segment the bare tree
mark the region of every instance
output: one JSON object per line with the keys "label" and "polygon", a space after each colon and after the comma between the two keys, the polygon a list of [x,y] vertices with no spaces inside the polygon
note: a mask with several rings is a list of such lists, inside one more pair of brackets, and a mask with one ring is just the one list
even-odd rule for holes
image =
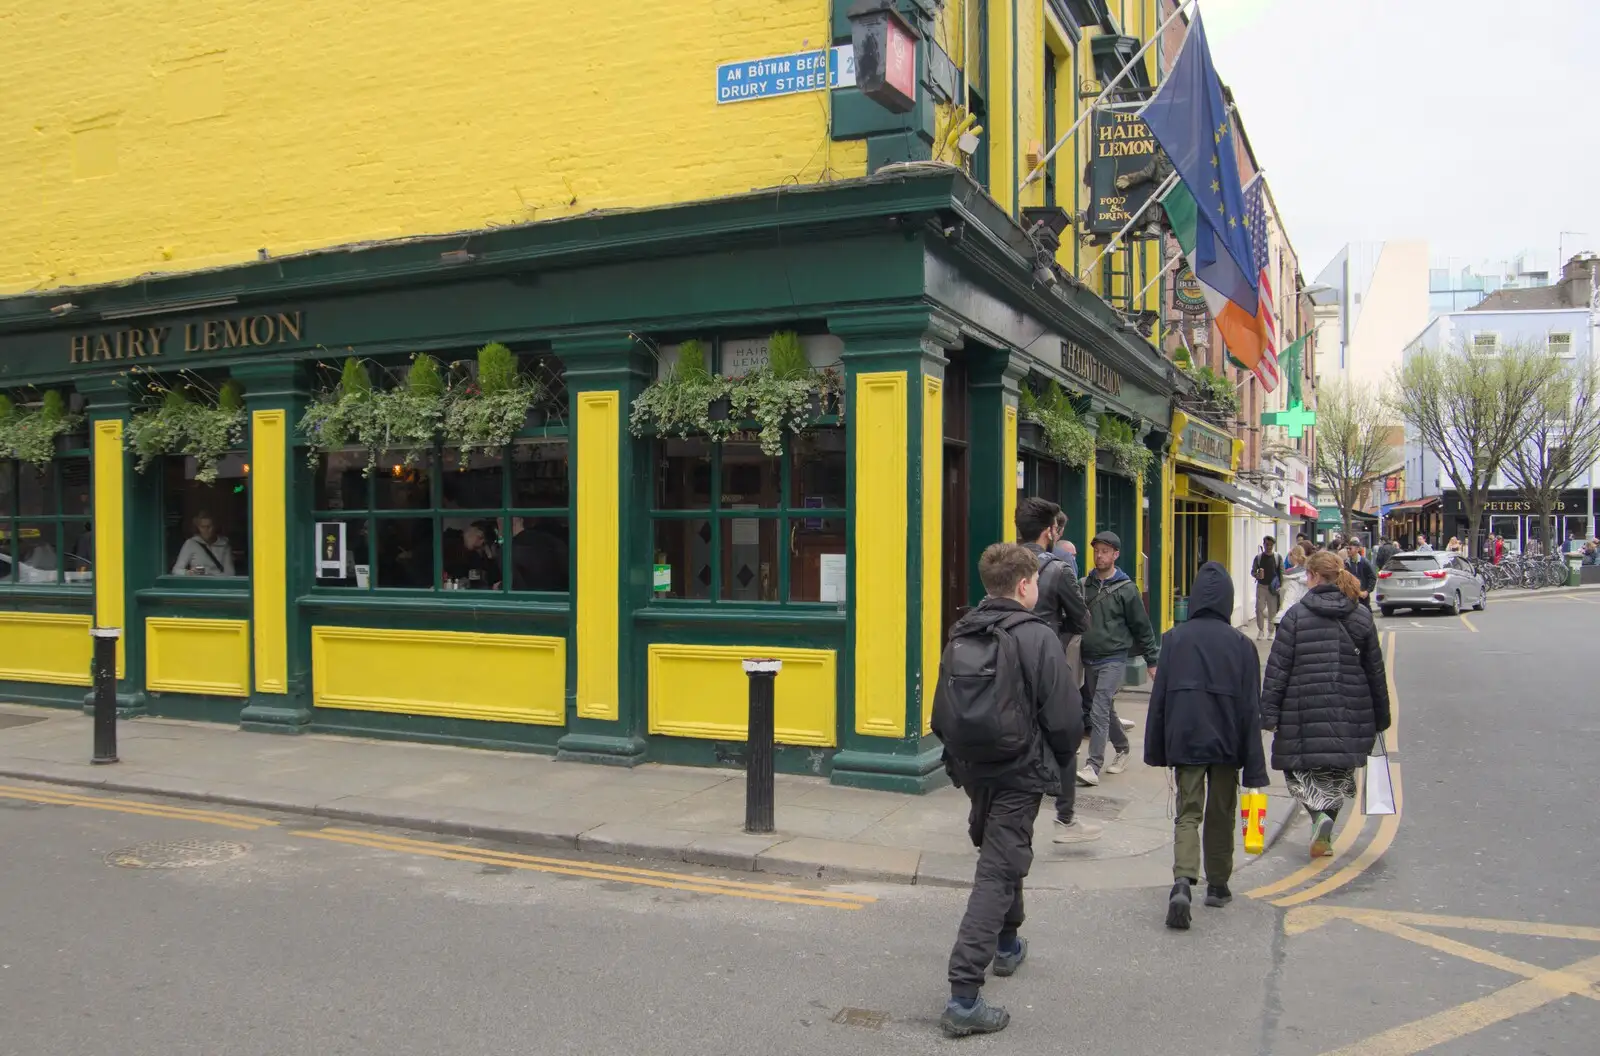
{"label": "bare tree", "polygon": [[1548,357],[1546,378],[1538,395],[1523,410],[1527,417],[1526,438],[1508,456],[1503,472],[1539,516],[1540,532],[1547,553],[1555,553],[1554,510],[1561,491],[1570,486],[1600,455],[1600,367],[1592,360],[1565,362],[1556,357]]}
{"label": "bare tree", "polygon": [[1527,440],[1532,423],[1525,409],[1538,398],[1550,375],[1549,357],[1542,349],[1512,345],[1497,353],[1479,354],[1464,345],[1449,351],[1427,349],[1409,356],[1395,376],[1393,401],[1397,413],[1441,463],[1461,498],[1467,514],[1469,553],[1478,554],[1480,524],[1492,482],[1511,454]]}
{"label": "bare tree", "polygon": [[1371,387],[1337,378],[1319,387],[1316,414],[1316,472],[1333,493],[1342,513],[1344,539],[1351,537],[1353,517],[1363,494],[1392,468],[1395,460],[1389,441],[1390,424],[1382,401]]}

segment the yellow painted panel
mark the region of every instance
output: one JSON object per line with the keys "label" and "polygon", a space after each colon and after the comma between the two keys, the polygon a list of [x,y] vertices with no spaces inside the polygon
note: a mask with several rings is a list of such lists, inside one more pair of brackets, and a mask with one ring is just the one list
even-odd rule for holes
{"label": "yellow painted panel", "polygon": [[280,694],[287,692],[287,486],[287,463],[286,412],[280,409],[253,412],[251,454],[252,548],[252,580],[255,657],[255,687],[258,692]]}
{"label": "yellow painted panel", "polygon": [[856,380],[854,420],[856,487],[854,583],[850,595],[855,599],[855,731],[861,735],[904,737],[906,729],[908,486],[908,377],[905,371],[858,374]]}
{"label": "yellow painted panel", "polygon": [[[1088,534],[1091,539],[1099,530],[1097,524],[1097,467],[1095,458],[1091,457],[1084,469],[1085,479],[1085,517]],[[1085,567],[1085,574],[1092,566],[1092,551]]]}
{"label": "yellow painted panel", "polygon": [[[493,5],[463,17],[463,6],[422,0],[351,4],[175,4],[168,0],[82,0],[8,4],[0,90],[0,124],[9,131],[1,161],[0,293],[119,279],[153,271],[197,269],[347,242],[541,221],[609,209],[655,206],[865,174],[865,142],[831,142],[828,91],[719,104],[713,75],[717,64],[822,48],[829,42],[832,0],[605,4],[564,0]],[[504,105],[507,99],[538,100],[531,134],[528,108]],[[496,159],[492,165],[462,165],[473,157]],[[121,56],[123,61],[83,61],[94,55]]]}
{"label": "yellow painted panel", "polygon": [[[122,628],[125,615],[125,520],[123,502],[125,467],[123,444],[123,422],[119,419],[107,419],[94,422],[92,456],[96,553],[95,598],[95,621],[98,626]],[[126,675],[126,631],[117,643],[117,674],[119,679]]]}
{"label": "yellow painted panel", "polygon": [[920,687],[922,733],[930,734],[934,690],[936,685],[941,648],[942,610],[943,447],[942,380],[931,375],[924,375],[923,433],[921,490],[922,494],[922,582],[921,604],[922,660]]}
{"label": "yellow painted panel", "polygon": [[89,633],[92,626],[91,616],[74,614],[0,611],[0,680],[87,686],[91,685],[92,643]]}
{"label": "yellow painted panel", "polygon": [[577,541],[576,642],[577,653],[576,710],[581,718],[616,720],[619,714],[619,567],[613,542],[620,536],[620,393],[614,390],[579,392],[576,412],[578,469],[575,537]]}
{"label": "yellow painted panel", "polygon": [[418,631],[312,626],[313,697],[317,707],[560,726],[565,722],[566,643],[564,638],[466,632]]}
{"label": "yellow painted panel", "polygon": [[748,724],[748,680],[740,661],[757,657],[784,661],[775,683],[775,734],[778,743],[824,747],[835,746],[837,668],[834,650],[731,646],[657,644],[649,646],[647,663],[649,730],[652,734],[736,741],[746,740]]}
{"label": "yellow painted panel", "polygon": [[[1016,407],[1008,403],[1004,408],[1002,448],[1002,461],[1000,472],[1002,514],[1001,532],[1004,541],[1009,541],[1014,533],[1015,515],[1017,498],[1016,469],[1018,458],[1018,412]],[[990,542],[1003,540],[981,541],[980,550]]]}
{"label": "yellow painted panel", "polygon": [[145,622],[146,689],[157,692],[174,692],[241,697],[248,696],[250,683],[250,621],[238,620],[150,617]]}
{"label": "yellow painted panel", "polygon": [[1162,515],[1164,545],[1160,588],[1164,599],[1162,632],[1169,629],[1174,625],[1175,582],[1174,573],[1177,547],[1175,505],[1176,501],[1175,486],[1175,459],[1168,455],[1164,455],[1161,466],[1164,481]]}

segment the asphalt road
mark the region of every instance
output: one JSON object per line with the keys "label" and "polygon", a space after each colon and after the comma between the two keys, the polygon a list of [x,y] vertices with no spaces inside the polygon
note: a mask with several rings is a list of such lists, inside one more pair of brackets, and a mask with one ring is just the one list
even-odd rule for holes
{"label": "asphalt road", "polygon": [[1399,820],[1351,825],[1340,858],[1311,874],[1301,825],[1237,879],[1233,907],[1197,911],[1194,930],[1175,934],[1162,927],[1164,889],[1040,892],[1029,903],[1030,960],[1018,975],[988,988],[1015,1016],[999,1037],[952,1042],[937,1035],[945,959],[965,894],[950,889],[815,884],[371,830],[240,810],[8,783],[0,801],[0,1056],[550,1053],[750,1054],[985,1051],[1215,1054],[1591,1054],[1600,1050],[1600,909],[1593,884],[1597,821],[1593,760],[1600,740],[1592,673],[1600,597],[1501,601],[1466,619],[1388,619],[1400,715],[1395,760],[1405,796]]}

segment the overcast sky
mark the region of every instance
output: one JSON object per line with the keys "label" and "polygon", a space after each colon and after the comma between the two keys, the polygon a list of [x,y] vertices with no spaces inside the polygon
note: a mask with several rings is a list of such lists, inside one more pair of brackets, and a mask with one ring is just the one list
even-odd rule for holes
{"label": "overcast sky", "polygon": [[1600,251],[1600,0],[1256,0],[1199,0],[1217,69],[1234,93],[1252,145],[1271,186],[1308,283],[1347,241],[1425,238],[1433,255],[1462,263],[1505,259],[1527,248],[1553,264],[1562,230],[1568,257],[1581,248]]}

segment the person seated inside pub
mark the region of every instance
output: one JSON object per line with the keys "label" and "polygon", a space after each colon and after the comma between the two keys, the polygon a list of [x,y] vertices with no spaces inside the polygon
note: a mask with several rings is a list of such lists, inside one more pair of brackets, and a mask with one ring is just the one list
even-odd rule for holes
{"label": "person seated inside pub", "polygon": [[193,519],[194,533],[182,545],[171,571],[173,575],[209,575],[232,576],[236,575],[232,550],[227,537],[219,534],[214,520],[209,512],[202,510]]}
{"label": "person seated inside pub", "polygon": [[511,517],[512,590],[521,591],[566,592],[569,588],[569,547],[565,521],[548,518],[536,518],[531,521],[522,517]]}
{"label": "person seated inside pub", "polygon": [[446,528],[443,534],[444,575],[447,581],[459,584],[460,589],[497,589],[500,585],[502,577],[498,547],[491,538],[493,527],[480,522],[473,522],[462,528]]}

